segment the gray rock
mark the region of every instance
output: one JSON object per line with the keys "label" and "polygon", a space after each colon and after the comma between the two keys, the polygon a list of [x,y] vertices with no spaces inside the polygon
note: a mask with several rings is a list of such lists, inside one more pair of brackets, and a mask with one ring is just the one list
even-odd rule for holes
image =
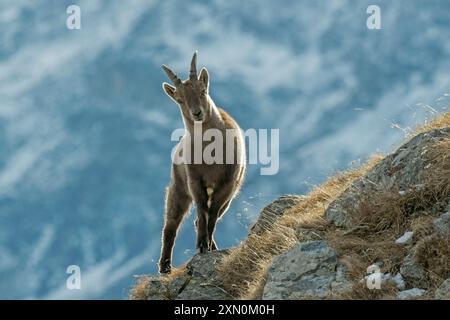
{"label": "gray rock", "polygon": [[322,299],[334,293],[333,290],[337,291],[349,288],[343,266],[338,267],[337,263],[336,252],[324,241],[307,241],[299,244],[287,252],[275,258],[268,272],[268,277],[263,294],[263,299]]}
{"label": "gray rock", "polygon": [[441,215],[440,217],[433,221],[433,228],[435,232],[442,236],[446,237],[450,236],[450,209],[448,212]]}
{"label": "gray rock", "polygon": [[254,233],[258,234],[265,230],[269,229],[275,221],[283,215],[286,211],[302,201],[303,196],[293,195],[284,195],[279,198],[268,205],[261,211],[260,215],[254,225],[250,229],[250,234]]}
{"label": "gray rock", "polygon": [[226,292],[218,286],[217,274],[217,266],[224,257],[229,254],[229,250],[221,250],[195,255],[187,265],[188,273],[190,277],[189,281],[185,284],[183,289],[175,299],[190,300],[216,300],[231,299],[232,297]]}
{"label": "gray rock", "polygon": [[426,294],[426,290],[417,288],[414,288],[412,289],[401,291],[397,294],[397,298],[401,300],[403,300],[420,297]]}
{"label": "gray rock", "polygon": [[376,165],[364,176],[358,179],[335,200],[330,204],[325,213],[327,220],[333,223],[337,226],[348,227],[352,227],[352,215],[359,210],[363,201],[370,198],[375,193],[388,191],[400,190],[405,194],[415,189],[419,189],[424,186],[424,183],[427,173],[424,169],[427,165],[425,157],[426,152],[429,147],[450,136],[450,127],[432,130],[428,132],[419,134],[403,145],[394,152],[386,157]]}
{"label": "gray rock", "polygon": [[402,275],[399,273],[398,272],[395,276],[391,277],[391,279],[395,284],[398,289],[403,290],[405,289],[405,281],[403,279]]}
{"label": "gray rock", "polygon": [[166,283],[168,293],[170,299],[176,299],[177,296],[182,292],[189,282],[191,280],[192,276],[187,273],[185,273],[175,278],[167,284]]}
{"label": "gray rock", "polygon": [[406,256],[401,267],[400,268],[400,272],[402,276],[408,283],[417,284],[424,284],[425,272],[422,266],[418,264],[414,256],[415,248],[413,248],[411,252]]}
{"label": "gray rock", "polygon": [[435,292],[435,299],[444,300],[450,300],[450,277],[443,282]]}
{"label": "gray rock", "polygon": [[220,250],[208,252],[204,254],[197,254],[189,261],[187,265],[188,273],[195,277],[196,276],[201,276],[209,278],[215,276],[217,264],[226,256],[231,252],[228,248],[224,250]]}
{"label": "gray rock", "polygon": [[333,282],[331,284],[331,293],[335,294],[337,293],[341,293],[349,291],[353,288],[353,283],[348,280],[347,275],[347,269],[344,265],[338,264],[336,270],[335,278]]}
{"label": "gray rock", "polygon": [[142,280],[146,282],[145,292],[146,290],[145,295],[147,300],[165,300],[169,298],[167,286],[166,285],[159,276],[149,276]]}
{"label": "gray rock", "polygon": [[185,272],[181,272],[175,276],[172,275],[167,277],[157,276],[146,276],[144,280],[145,282],[145,291],[144,295],[146,299],[151,300],[181,299],[190,300],[210,300],[228,299],[232,298],[224,290],[217,286],[217,275],[218,277],[217,265],[223,258],[229,254],[230,250],[220,250],[201,254],[197,254],[187,263]]}

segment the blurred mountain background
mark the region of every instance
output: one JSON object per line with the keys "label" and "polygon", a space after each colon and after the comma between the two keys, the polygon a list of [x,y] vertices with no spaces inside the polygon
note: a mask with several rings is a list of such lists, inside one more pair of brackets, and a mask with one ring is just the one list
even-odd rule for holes
{"label": "blurred mountain background", "polygon": [[[273,176],[261,176],[259,165],[251,165],[243,189],[218,227],[216,238],[220,247],[237,246],[264,205],[285,193],[303,194],[334,172],[362,162],[372,153],[392,150],[414,126],[447,108],[450,103],[450,2],[445,0],[350,1],[161,1],[135,0],[125,1],[25,1],[2,0],[0,4],[0,298],[5,299],[121,299],[126,298],[134,275],[157,272],[163,216],[164,190],[170,176],[170,153],[175,143],[170,140],[171,131],[183,125],[177,106],[162,92],[161,83],[168,80],[160,67],[164,62],[186,79],[192,52],[199,50],[198,66],[207,66],[210,73],[212,99],[234,116],[244,130],[250,128],[280,128],[280,172]],[[193,213],[181,229],[175,249],[175,265],[184,262],[195,250]],[[82,269],[82,290],[66,290],[66,268],[74,263]],[[68,30],[66,9],[71,3],[81,6],[82,30]],[[382,30],[369,30],[366,26],[367,8],[372,3],[381,7]]]}

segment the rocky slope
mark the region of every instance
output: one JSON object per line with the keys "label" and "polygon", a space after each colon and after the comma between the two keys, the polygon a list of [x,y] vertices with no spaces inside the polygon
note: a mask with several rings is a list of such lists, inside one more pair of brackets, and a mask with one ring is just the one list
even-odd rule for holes
{"label": "rocky slope", "polygon": [[450,118],[448,113],[433,126],[429,126],[386,157],[373,159],[366,165],[334,177],[305,196],[290,195],[279,198],[263,209],[258,220],[250,230],[248,238],[239,247],[195,256],[185,265],[168,277],[150,276],[140,277],[131,293],[131,299],[234,299],[241,298],[264,299],[450,299]]}

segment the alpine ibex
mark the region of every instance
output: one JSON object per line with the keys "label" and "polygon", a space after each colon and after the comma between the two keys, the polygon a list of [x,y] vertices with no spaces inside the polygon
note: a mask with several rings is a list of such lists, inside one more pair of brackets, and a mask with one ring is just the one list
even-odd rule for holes
{"label": "alpine ibex", "polygon": [[[199,253],[218,249],[213,236],[217,220],[226,212],[233,198],[238,192],[243,181],[245,170],[245,147],[240,128],[234,119],[222,109],[217,107],[209,95],[209,74],[206,68],[202,68],[198,77],[196,67],[197,53],[194,53],[191,63],[189,79],[183,81],[165,65],[161,66],[175,86],[163,82],[163,88],[165,92],[180,108],[185,128],[185,133],[176,147],[175,154],[181,155],[182,161],[178,163],[172,159],[171,181],[166,190],[165,207],[165,221],[162,238],[162,250],[159,265],[160,273],[169,273],[171,269],[171,262],[174,243],[178,229],[183,218],[190,209],[192,202],[196,205],[197,217],[195,223],[197,230],[196,248]],[[223,138],[213,141],[219,144],[224,152],[219,155],[219,150],[215,150],[220,159],[212,163],[202,157],[199,161],[192,163],[190,152],[194,148],[202,154],[207,149],[208,141],[194,132],[199,126],[204,133],[210,129],[221,134]]]}

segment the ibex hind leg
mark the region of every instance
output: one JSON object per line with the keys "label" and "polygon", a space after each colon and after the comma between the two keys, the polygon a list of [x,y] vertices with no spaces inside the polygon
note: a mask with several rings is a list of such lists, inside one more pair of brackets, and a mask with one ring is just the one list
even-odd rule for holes
{"label": "ibex hind leg", "polygon": [[161,257],[159,263],[159,267],[160,273],[170,273],[173,248],[179,227],[184,217],[189,210],[192,200],[190,196],[181,188],[176,184],[171,184],[167,189],[165,216],[165,222],[163,232]]}
{"label": "ibex hind leg", "polygon": [[210,242],[210,251],[214,251],[218,250],[218,247],[213,236],[212,237],[212,238]]}

